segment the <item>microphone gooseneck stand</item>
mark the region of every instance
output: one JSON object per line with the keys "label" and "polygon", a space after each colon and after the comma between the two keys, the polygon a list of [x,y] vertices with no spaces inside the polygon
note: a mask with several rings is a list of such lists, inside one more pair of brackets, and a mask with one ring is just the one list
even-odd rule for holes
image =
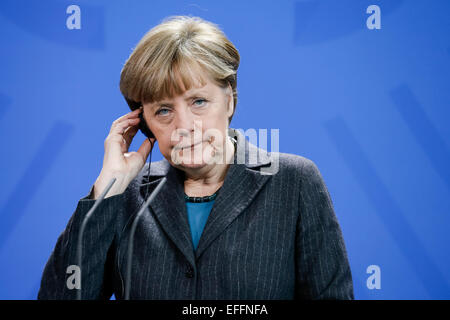
{"label": "microphone gooseneck stand", "polygon": [[104,199],[104,198],[115,182],[117,178],[112,178],[104,190],[99,197],[95,202],[93,206],[88,212],[82,222],[81,228],[80,228],[78,236],[77,251],[77,264],[79,268],[80,272],[80,288],[77,288],[77,300],[81,300],[82,277],[82,267],[81,269],[82,261],[82,240],[84,231],[88,221],[94,212]]}
{"label": "microphone gooseneck stand", "polygon": [[125,288],[125,300],[129,300],[130,296],[131,282],[131,275],[132,257],[134,241],[134,236],[137,225],[139,219],[150,203],[155,197],[158,193],[167,179],[164,176],[155,189],[147,199],[144,204],[136,215],[131,226],[130,237],[128,241],[128,251],[126,275]]}

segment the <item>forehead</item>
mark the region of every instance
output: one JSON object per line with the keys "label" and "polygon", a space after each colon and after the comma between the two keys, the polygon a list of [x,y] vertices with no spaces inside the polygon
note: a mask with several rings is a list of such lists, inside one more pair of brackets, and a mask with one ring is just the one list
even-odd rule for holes
{"label": "forehead", "polygon": [[205,83],[202,84],[198,82],[192,84],[192,85],[187,91],[185,87],[182,87],[183,93],[169,97],[165,97],[160,100],[153,102],[157,105],[165,103],[169,103],[177,98],[182,99],[189,99],[194,97],[198,95],[205,95],[209,96],[213,95],[217,93],[219,88],[216,83],[212,81],[208,78],[204,78]]}

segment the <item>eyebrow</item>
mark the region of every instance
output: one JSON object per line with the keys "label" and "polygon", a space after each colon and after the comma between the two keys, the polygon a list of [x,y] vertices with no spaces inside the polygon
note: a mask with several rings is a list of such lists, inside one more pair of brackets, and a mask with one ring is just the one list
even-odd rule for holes
{"label": "eyebrow", "polygon": [[[202,90],[194,90],[190,95],[185,98],[185,101],[189,100],[200,95],[208,95],[206,91]],[[173,106],[173,104],[167,101],[163,101],[159,102],[154,106],[159,107],[169,107]]]}

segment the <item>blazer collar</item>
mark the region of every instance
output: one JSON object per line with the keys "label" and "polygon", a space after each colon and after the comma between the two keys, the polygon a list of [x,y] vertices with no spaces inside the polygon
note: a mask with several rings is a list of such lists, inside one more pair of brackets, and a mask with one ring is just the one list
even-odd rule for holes
{"label": "blazer collar", "polygon": [[229,168],[220,192],[217,196],[199,241],[197,248],[194,252],[189,226],[184,196],[184,175],[182,171],[172,166],[166,159],[153,163],[151,168],[150,177],[145,174],[149,166],[144,167],[141,171],[143,181],[151,181],[140,186],[141,196],[145,196],[147,186],[150,193],[160,181],[159,177],[166,176],[167,180],[151,203],[150,206],[165,232],[191,264],[195,267],[195,262],[205,250],[244,210],[256,196],[265,183],[270,179],[272,175],[260,169],[265,168],[273,162],[272,155],[250,143],[239,130],[229,128],[228,135],[237,139],[237,152]]}

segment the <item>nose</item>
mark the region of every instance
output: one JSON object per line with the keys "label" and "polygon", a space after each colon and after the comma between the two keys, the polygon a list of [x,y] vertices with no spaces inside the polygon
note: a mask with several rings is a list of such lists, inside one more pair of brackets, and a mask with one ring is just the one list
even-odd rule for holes
{"label": "nose", "polygon": [[198,137],[194,137],[197,131],[196,128],[199,124],[196,122],[200,120],[195,120],[195,117],[189,109],[188,107],[184,107],[177,109],[180,111],[176,113],[174,125],[175,124],[176,135],[176,143],[180,145],[185,146],[193,144],[200,140]]}

